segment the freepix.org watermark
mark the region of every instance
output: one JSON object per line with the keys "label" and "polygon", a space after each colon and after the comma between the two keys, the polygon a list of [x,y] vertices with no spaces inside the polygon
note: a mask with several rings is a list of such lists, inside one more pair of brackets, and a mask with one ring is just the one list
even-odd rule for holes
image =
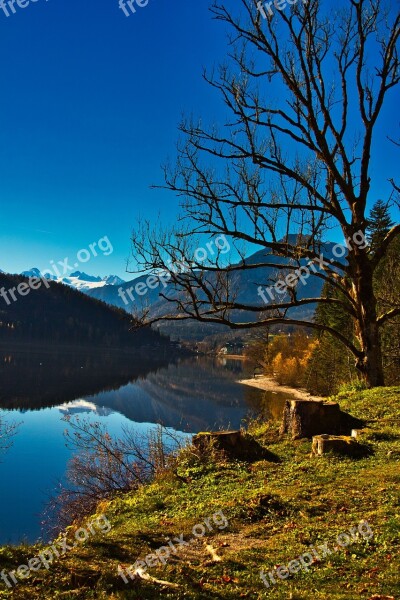
{"label": "freepix.org watermark", "polygon": [[260,13],[264,19],[271,18],[274,13],[274,9],[281,11],[285,10],[289,6],[296,5],[299,1],[304,4],[308,4],[308,0],[274,0],[267,2],[259,1],[257,4],[257,9]]}
{"label": "freepix.org watermark", "polygon": [[[39,0],[0,0],[0,8],[2,9],[5,16],[8,17],[12,14],[16,14],[17,10],[16,11],[15,4],[19,8],[23,9],[28,7],[30,3],[35,3]],[[46,2],[49,0],[45,0]]]}
{"label": "freepix.org watermark", "polygon": [[16,302],[20,296],[22,297],[27,295],[33,290],[38,290],[43,284],[47,289],[50,287],[49,283],[47,279],[43,277],[28,277],[28,283],[22,282],[17,286],[10,288],[7,291],[3,286],[0,290],[0,297],[5,301],[8,306],[11,304],[11,301]]}
{"label": "freepix.org watermark", "polygon": [[111,525],[105,515],[100,515],[85,526],[80,528],[75,531],[75,542],[68,544],[66,537],[56,540],[52,545],[45,548],[36,556],[28,560],[28,565],[22,564],[18,568],[7,573],[5,569],[1,571],[0,576],[8,588],[11,588],[19,583],[18,579],[24,580],[31,576],[32,573],[44,568],[48,570],[54,559],[64,555],[78,545],[84,542],[89,538],[90,534],[95,535],[99,531],[102,533],[108,533],[111,529]]}
{"label": "freepix.org watermark", "polygon": [[[318,270],[323,270],[331,265],[337,259],[343,258],[348,250],[351,246],[350,238],[346,240],[345,245],[339,244],[335,244],[332,248],[333,259],[326,261],[323,253],[317,258],[312,260],[305,265],[300,267],[287,275],[286,277],[280,280],[273,285],[266,287],[258,286],[257,293],[266,305],[272,301],[276,301],[277,295],[287,295],[289,288],[295,288],[300,283],[305,286],[312,273],[316,274]],[[361,230],[353,234],[352,242],[361,249],[366,248],[368,244],[364,234]]]}
{"label": "freepix.org watermark", "polygon": [[129,305],[129,301],[134,302],[135,300],[134,291],[137,295],[142,297],[147,294],[149,289],[152,290],[157,289],[161,284],[165,289],[172,276],[172,273],[183,273],[188,272],[193,268],[197,267],[208,258],[212,257],[216,254],[225,254],[231,250],[230,245],[225,235],[221,234],[211,241],[206,243],[204,247],[200,247],[196,249],[193,255],[194,261],[192,265],[183,261],[167,261],[168,269],[164,272],[157,275],[149,275],[145,282],[141,281],[133,285],[126,289],[120,286],[117,293],[127,307]]}
{"label": "freepix.org watermark", "polygon": [[146,7],[149,3],[149,0],[125,0],[119,0],[119,8],[122,10],[126,17],[128,17],[137,12],[137,7],[142,8]]}
{"label": "freepix.org watermark", "polygon": [[260,572],[260,577],[264,584],[267,588],[277,583],[277,580],[285,580],[302,570],[309,572],[310,566],[340,550],[340,548],[345,548],[355,542],[361,537],[369,541],[373,536],[373,532],[367,521],[363,520],[356,526],[351,528],[346,532],[342,533],[337,536],[335,545],[330,548],[329,542],[325,541],[316,547],[313,545],[309,546],[308,551],[300,555],[286,564],[276,567],[267,574],[262,570]]}
{"label": "freepix.org watermark", "polygon": [[89,244],[89,249],[85,248],[79,250],[76,255],[76,260],[71,266],[68,257],[56,262],[53,260],[50,261],[51,268],[41,272],[41,277],[29,277],[27,282],[22,282],[16,286],[7,290],[3,286],[0,290],[0,297],[5,301],[8,306],[13,302],[16,302],[20,296],[27,296],[33,290],[37,290],[43,285],[48,289],[50,286],[48,280],[56,279],[68,275],[82,263],[87,263],[90,259],[99,255],[99,250],[105,256],[109,256],[113,251],[113,247],[108,237],[104,236],[96,242]]}
{"label": "freepix.org watermark", "polygon": [[119,565],[118,572],[125,583],[129,583],[127,575],[133,580],[139,575],[145,571],[150,567],[164,566],[171,555],[177,555],[180,549],[187,547],[198,539],[204,537],[207,532],[211,532],[216,527],[220,530],[225,529],[228,525],[228,521],[223,512],[220,510],[213,514],[211,518],[207,518],[201,523],[194,525],[192,529],[192,533],[194,537],[186,541],[183,534],[176,538],[166,540],[167,545],[162,546],[153,552],[149,554],[142,560],[138,560],[125,570]]}

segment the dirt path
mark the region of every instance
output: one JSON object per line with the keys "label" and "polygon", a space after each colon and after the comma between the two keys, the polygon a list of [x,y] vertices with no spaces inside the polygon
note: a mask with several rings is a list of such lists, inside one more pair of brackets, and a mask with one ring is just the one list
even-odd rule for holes
{"label": "dirt path", "polygon": [[254,378],[249,379],[239,380],[238,383],[251,386],[260,389],[273,392],[287,393],[294,397],[299,399],[314,400],[327,400],[317,396],[313,396],[305,390],[290,387],[281,385],[272,378],[264,375],[259,375]]}

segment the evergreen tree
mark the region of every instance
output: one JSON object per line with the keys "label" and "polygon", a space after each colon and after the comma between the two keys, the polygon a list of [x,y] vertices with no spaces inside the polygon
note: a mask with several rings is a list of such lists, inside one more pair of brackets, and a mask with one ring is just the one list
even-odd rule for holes
{"label": "evergreen tree", "polygon": [[[377,298],[379,311],[382,312],[400,307],[400,266],[399,262],[400,252],[400,234],[390,244],[386,255],[380,262],[379,266],[375,273],[374,285]],[[395,315],[384,324],[381,331],[381,343],[385,375],[385,381],[386,385],[399,385],[400,381],[400,315]]]}
{"label": "evergreen tree", "polygon": [[388,203],[385,204],[382,200],[379,200],[374,203],[369,216],[367,230],[368,236],[368,241],[372,252],[374,253],[380,246],[382,242],[394,224],[390,216]]}
{"label": "evergreen tree", "polygon": [[[349,351],[330,333],[322,332],[318,338],[318,345],[314,350],[309,360],[306,378],[306,385],[310,392],[325,395],[330,395],[336,393],[342,383],[358,381],[358,374],[355,368]],[[316,323],[328,326],[339,331],[346,331],[351,338],[354,331],[354,323],[349,314],[340,305],[330,304],[318,304],[314,318]],[[329,298],[338,298],[345,300],[340,291],[329,283],[325,283],[322,293],[322,297]]]}

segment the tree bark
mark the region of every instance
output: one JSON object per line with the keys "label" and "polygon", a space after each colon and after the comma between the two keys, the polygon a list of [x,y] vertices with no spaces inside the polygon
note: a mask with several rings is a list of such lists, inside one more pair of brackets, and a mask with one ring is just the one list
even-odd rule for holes
{"label": "tree bark", "polygon": [[366,382],[369,388],[383,386],[384,382],[383,363],[381,350],[379,329],[376,323],[372,322],[365,324],[365,329],[362,333],[363,347],[364,358],[356,363],[357,368],[362,372],[365,377]]}
{"label": "tree bark", "polygon": [[316,435],[326,434],[331,435],[349,435],[352,429],[364,426],[364,422],[340,410],[339,403],[317,400],[303,400],[295,399],[286,401],[283,413],[283,418],[280,430],[280,435],[289,434],[293,440],[304,438],[310,438]]}
{"label": "tree bark", "polygon": [[363,356],[356,361],[356,366],[360,372],[364,375],[368,387],[384,386],[384,379],[383,362],[381,350],[380,330],[378,325],[377,302],[373,285],[373,269],[370,261],[367,255],[363,253],[361,256],[355,257],[356,266],[355,271],[354,286],[356,291],[355,295],[359,313],[356,323],[357,328],[356,333]]}
{"label": "tree bark", "polygon": [[304,438],[310,438],[318,434],[336,434],[341,433],[342,426],[341,415],[339,404],[334,402],[326,402],[319,400],[302,400],[296,399],[286,401],[283,415],[283,419],[280,430],[280,435],[289,434],[293,440]]}

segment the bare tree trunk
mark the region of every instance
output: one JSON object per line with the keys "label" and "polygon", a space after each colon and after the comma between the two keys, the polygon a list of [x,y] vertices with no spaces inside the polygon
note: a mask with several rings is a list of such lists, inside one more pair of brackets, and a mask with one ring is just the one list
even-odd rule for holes
{"label": "bare tree trunk", "polygon": [[367,256],[357,257],[357,264],[355,281],[356,293],[356,297],[359,314],[357,321],[357,336],[363,356],[356,361],[356,367],[364,376],[369,387],[384,386],[384,379],[383,362],[381,350],[380,329],[378,323],[377,306],[377,302],[373,286],[373,272],[370,261]]}
{"label": "bare tree trunk", "polygon": [[384,384],[383,362],[382,357],[380,339],[380,332],[375,320],[372,319],[365,323],[365,327],[361,333],[362,345],[362,350],[364,355],[363,359],[359,359],[356,364],[356,366],[363,374],[369,387],[383,386]]}

